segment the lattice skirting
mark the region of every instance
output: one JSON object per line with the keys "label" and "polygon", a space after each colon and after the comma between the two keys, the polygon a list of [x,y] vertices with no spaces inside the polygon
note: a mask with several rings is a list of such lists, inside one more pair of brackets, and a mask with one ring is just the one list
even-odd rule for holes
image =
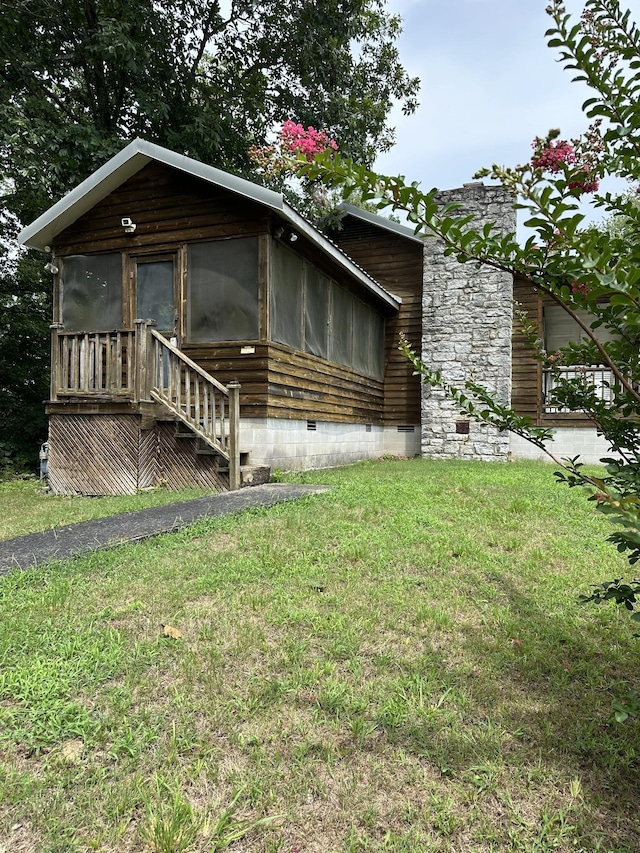
{"label": "lattice skirting", "polygon": [[171,489],[190,487],[203,487],[218,491],[228,491],[228,476],[218,470],[216,457],[195,454],[197,439],[177,437],[174,423],[158,422],[153,429],[140,430],[140,416],[132,414],[108,415],[95,414],[91,415],[51,415],[49,425],[49,484],[54,492],[60,494],[106,495],[131,494],[142,488],[161,486]]}

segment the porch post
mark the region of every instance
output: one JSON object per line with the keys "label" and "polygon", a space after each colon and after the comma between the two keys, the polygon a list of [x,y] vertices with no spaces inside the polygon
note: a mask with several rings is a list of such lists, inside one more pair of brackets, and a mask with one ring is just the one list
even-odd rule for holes
{"label": "porch post", "polygon": [[239,404],[240,382],[233,381],[228,384],[229,398],[229,472],[230,490],[236,490],[240,488],[240,457],[239,434],[240,409]]}
{"label": "porch post", "polygon": [[154,321],[135,319],[135,351],[136,355],[135,372],[135,402],[149,401],[154,377],[153,348],[151,329],[157,325]]}
{"label": "porch post", "polygon": [[50,365],[51,369],[50,382],[50,400],[55,402],[58,398],[57,392],[60,385],[60,357],[58,341],[58,331],[64,328],[62,324],[56,323],[50,325],[51,335],[51,356]]}

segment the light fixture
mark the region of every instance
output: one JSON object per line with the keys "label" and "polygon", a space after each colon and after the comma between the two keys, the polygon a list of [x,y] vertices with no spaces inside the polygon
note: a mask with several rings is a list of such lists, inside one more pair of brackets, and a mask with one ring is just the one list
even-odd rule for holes
{"label": "light fixture", "polygon": [[133,234],[135,231],[137,226],[131,219],[130,217],[121,217],[121,224],[125,231],[125,233]]}
{"label": "light fixture", "polygon": [[290,235],[289,240],[293,243],[297,241],[298,239],[298,235],[294,232],[293,231]]}
{"label": "light fixture", "polygon": [[59,268],[52,262],[48,262],[44,267],[45,271],[47,271],[47,272],[55,275],[59,272]]}
{"label": "light fixture", "polygon": [[284,233],[284,228],[285,227],[281,226],[274,231],[274,236],[277,240],[278,239],[282,237]]}

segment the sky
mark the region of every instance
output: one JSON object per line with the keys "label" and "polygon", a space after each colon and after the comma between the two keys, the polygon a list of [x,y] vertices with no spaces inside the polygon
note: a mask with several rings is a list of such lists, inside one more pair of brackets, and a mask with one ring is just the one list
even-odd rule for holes
{"label": "sky", "polygon": [[[580,108],[589,91],[583,84],[571,82],[571,75],[558,61],[557,51],[547,47],[544,34],[552,21],[545,12],[549,0],[388,0],[389,10],[402,16],[404,31],[399,41],[400,59],[410,74],[421,77],[420,106],[414,116],[404,117],[399,109],[393,112],[390,122],[396,127],[397,145],[377,160],[375,169],[387,174],[401,174],[411,181],[418,180],[424,189],[458,187],[471,180],[478,169],[492,164],[513,165],[524,162],[531,156],[531,142],[536,135],[544,136],[550,128],[561,128],[563,139],[580,135],[589,125]],[[640,0],[622,0],[621,5],[631,10],[633,20],[640,23]],[[580,0],[566,0],[567,11],[578,19],[584,5]]]}

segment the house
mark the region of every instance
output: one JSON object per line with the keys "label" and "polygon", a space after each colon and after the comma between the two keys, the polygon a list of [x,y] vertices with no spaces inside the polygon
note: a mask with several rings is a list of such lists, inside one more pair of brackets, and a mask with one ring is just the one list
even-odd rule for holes
{"label": "house", "polygon": [[[119,494],[163,483],[172,488],[198,484],[221,490],[259,481],[268,469],[324,467],[387,454],[502,459],[527,454],[502,433],[462,419],[441,393],[424,388],[396,348],[402,331],[430,365],[440,367],[452,381],[473,374],[506,402],[529,409],[542,379],[513,326],[513,280],[503,272],[456,263],[435,239],[423,240],[405,226],[356,208],[346,208],[342,229],[330,241],[288,205],[280,194],[147,142],[137,139],[20,233],[20,243],[46,251],[54,278],[51,394],[46,406],[49,417],[49,482],[58,493]],[[485,221],[499,221],[507,231],[515,227],[512,198],[500,188],[471,184],[446,195]],[[564,413],[544,413],[536,401],[537,416],[564,423]]]}
{"label": "house", "polygon": [[[278,193],[137,139],[22,232],[20,242],[47,252],[54,277],[54,321],[52,325],[52,382],[49,402],[49,480],[60,493],[122,493],[164,482],[172,488],[195,483],[223,489],[255,476],[255,468],[328,466],[385,453],[414,453],[419,425],[417,404],[412,434],[396,430],[406,419],[406,407],[386,408],[385,399],[402,397],[403,376],[385,370],[403,302],[292,209]],[[416,402],[420,391],[413,381]]]}

